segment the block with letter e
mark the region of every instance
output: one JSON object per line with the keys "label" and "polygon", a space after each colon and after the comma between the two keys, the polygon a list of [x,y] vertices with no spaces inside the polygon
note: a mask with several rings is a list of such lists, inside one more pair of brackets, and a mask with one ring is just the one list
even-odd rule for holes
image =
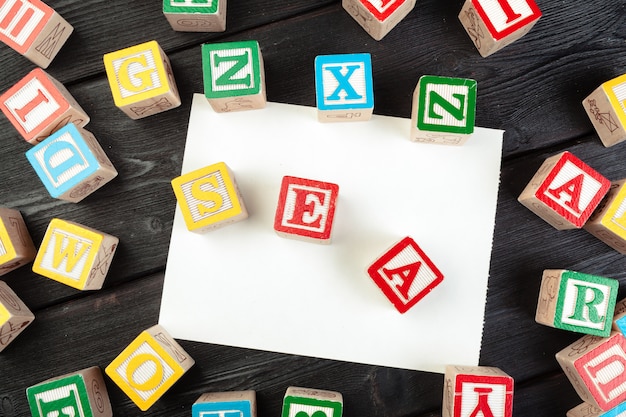
{"label": "block with letter e", "polygon": [[39,0],[4,0],[0,5],[0,40],[19,53],[41,67],[46,69],[73,32],[73,27],[54,10]]}
{"label": "block with letter e", "polygon": [[192,406],[192,417],[257,417],[256,395],[255,391],[249,390],[246,391],[212,392],[201,395]]}
{"label": "block with letter e", "polygon": [[35,316],[20,298],[16,294],[4,281],[0,281],[0,353],[20,334],[34,321]]}
{"label": "block with letter e", "polygon": [[76,223],[55,218],[50,221],[39,250],[33,264],[33,271],[41,275],[80,290],[93,290],[101,288],[106,277],[114,255],[119,242],[118,238],[89,227]]}
{"label": "block with letter e", "polygon": [[136,338],[105,368],[105,372],[134,403],[144,412],[148,409],[177,381],[192,367],[195,362],[188,354],[169,334],[161,325],[155,325],[144,331]]}
{"label": "block with letter e", "polygon": [[622,254],[626,254],[626,179],[612,182],[609,191],[583,227],[588,232]]}
{"label": "block with letter e", "polygon": [[608,337],[611,332],[619,282],[614,279],[565,270],[544,270],[535,319],[538,323],[557,328],[576,332]]}
{"label": "block with letter e", "polygon": [[343,410],[343,397],[341,393],[333,391],[295,387],[288,387],[283,400],[283,405],[281,417],[341,417]]}
{"label": "block with letter e", "polygon": [[477,89],[476,80],[427,75],[420,78],[414,91],[412,108],[410,137],[412,141],[452,145],[463,145],[474,131]]}
{"label": "block with letter e", "polygon": [[373,39],[380,40],[385,36],[403,19],[413,10],[417,0],[342,0],[342,6]]}
{"label": "block with letter e", "polygon": [[163,0],[163,13],[170,24],[173,30],[187,32],[221,32],[226,30],[226,22],[227,0]]}
{"label": "block with letter e", "polygon": [[620,76],[603,83],[588,96],[583,100],[582,104],[596,131],[604,146],[609,147],[626,140],[626,108],[624,104],[626,101],[626,74]]}
{"label": "block with letter e", "polygon": [[51,196],[58,199],[76,203],[82,200],[117,176],[117,171],[92,133],[70,124],[65,126],[43,141],[25,153],[28,160]]}
{"label": "block with letter e", "polygon": [[324,122],[360,121],[369,120],[373,114],[374,102],[373,82],[371,58],[369,53],[322,55],[315,57],[315,83],[318,120]]}
{"label": "block with letter e", "polygon": [[103,58],[105,68],[115,105],[132,119],[139,119],[178,107],[181,103],[180,98],[169,59],[156,41],[151,41],[105,54]]}
{"label": "block with letter e", "polygon": [[244,41],[208,44],[202,44],[202,57],[204,94],[212,108],[217,112],[227,112],[265,108],[266,102],[265,73],[263,59],[258,41]]}
{"label": "block with letter e", "polygon": [[36,254],[36,250],[21,213],[17,210],[4,207],[0,207],[0,276],[20,267],[34,260]]}
{"label": "block with letter e", "polygon": [[77,417],[111,417],[113,413],[106,386],[100,367],[94,366],[76,372],[53,378],[27,388],[26,393],[32,417],[70,416]]}
{"label": "block with letter e", "polygon": [[558,230],[582,228],[609,190],[611,182],[571,153],[566,151],[547,158],[519,196],[518,201],[545,221]]}
{"label": "block with letter e", "polygon": [[466,0],[458,16],[462,25],[470,37],[481,56],[486,57],[492,54],[517,40],[530,31],[542,14],[534,0]]}
{"label": "block with letter e", "polygon": [[0,108],[5,115],[20,134],[28,142],[34,145],[42,141],[65,125],[72,123],[82,128],[90,121],[89,117],[72,96],[68,90],[58,81],[41,69],[37,68],[33,70],[12,87],[0,96]]}

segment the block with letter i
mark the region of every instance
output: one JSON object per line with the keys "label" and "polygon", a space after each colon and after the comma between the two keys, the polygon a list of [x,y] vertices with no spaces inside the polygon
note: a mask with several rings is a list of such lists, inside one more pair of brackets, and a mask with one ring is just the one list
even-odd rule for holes
{"label": "block with letter i", "polygon": [[411,237],[405,237],[389,249],[368,267],[367,272],[370,277],[392,303],[400,313],[405,313],[443,281],[444,277],[442,273]]}
{"label": "block with letter i", "polygon": [[247,391],[214,392],[202,394],[192,406],[192,417],[257,417],[256,395],[255,391],[249,390]]}
{"label": "block with letter i", "polygon": [[54,218],[49,224],[33,265],[33,271],[41,275],[80,290],[93,290],[100,289],[104,282],[119,242],[118,238],[89,227],[77,223]]}
{"label": "block with letter i", "polygon": [[369,53],[353,54],[321,55],[315,58],[315,83],[318,120],[324,122],[362,121],[369,120],[373,114],[374,102],[373,83],[371,57]]}
{"label": "block with letter i", "polygon": [[626,179],[612,182],[611,186],[607,194],[585,224],[583,228],[594,236],[622,254],[626,254]]}
{"label": "block with letter i", "polygon": [[0,96],[0,108],[5,115],[24,139],[32,145],[39,143],[64,126],[71,123],[83,128],[89,121],[89,117],[67,90],[61,83],[41,69],[37,68],[33,70],[12,87]]}
{"label": "block with letter i", "polygon": [[458,16],[462,25],[470,37],[481,56],[486,57],[492,54],[517,40],[530,31],[542,14],[534,0],[466,0]]}
{"label": "block with letter i", "polygon": [[453,145],[462,145],[471,136],[474,131],[477,90],[476,80],[426,75],[420,78],[414,91],[413,96],[410,139],[419,142]]}
{"label": "block with letter i", "polygon": [[342,6],[373,39],[380,40],[387,34],[405,17],[413,10],[416,0],[342,0]]}
{"label": "block with letter i", "polygon": [[105,54],[103,58],[105,68],[115,105],[132,119],[139,119],[178,107],[181,102],[169,58],[155,40]]}
{"label": "block with letter i", "polygon": [[51,196],[55,198],[75,203],[79,202],[117,176],[117,171],[92,133],[70,124],[65,126],[43,141],[25,153],[28,160]]}
{"label": "block with letter i", "polygon": [[265,70],[259,42],[250,40],[244,41],[209,44],[202,44],[202,57],[204,94],[212,108],[217,112],[229,112],[264,108],[266,103]]}
{"label": "block with letter i", "polygon": [[24,303],[4,281],[0,281],[0,353],[21,333],[34,321],[35,316]]}
{"label": "block with letter i", "polygon": [[248,214],[242,197],[240,193],[233,173],[223,161],[182,175],[170,181],[188,230],[198,233],[203,233],[247,218]]}
{"label": "block with letter i", "polygon": [[535,319],[538,323],[561,329],[605,337],[609,336],[611,332],[614,312],[619,284],[618,280],[566,270],[544,270]]}
{"label": "block with letter i", "polygon": [[445,370],[444,379],[444,389],[442,411],[442,417],[465,417],[469,416],[512,417],[514,382],[513,378],[498,368],[485,366],[464,366],[448,365]]}
{"label": "block with letter i", "polygon": [[226,18],[227,0],[163,0],[163,13],[174,31],[193,32],[221,32],[226,30]]}
{"label": "block with letter i", "polygon": [[109,417],[113,416],[112,409],[103,375],[99,367],[93,366],[76,372],[53,378],[27,388],[26,393],[32,416],[37,417],[65,416],[82,417]]}
{"label": "block with letter i", "polygon": [[156,325],[144,331],[136,338],[105,368],[105,372],[134,403],[144,412],[148,409],[177,381],[192,367],[195,362],[188,354],[167,332],[162,326]]}
{"label": "block with letter i", "polygon": [[341,417],[343,412],[343,398],[341,393],[333,391],[295,387],[288,387],[283,400],[283,405],[281,417]]}
{"label": "block with letter i", "polygon": [[626,73],[602,84],[588,96],[583,100],[582,104],[596,131],[604,146],[609,147],[626,140]]}
{"label": "block with letter i", "polygon": [[73,32],[73,27],[54,10],[39,0],[4,0],[0,5],[0,40],[34,63],[46,69]]}
{"label": "block with letter i", "polygon": [[0,207],[0,276],[16,269],[34,260],[36,254],[36,250],[21,213],[17,210],[3,207]]}
{"label": "block with letter i", "polygon": [[518,201],[545,221],[558,230],[582,228],[608,191],[610,187],[610,181],[568,151],[547,158],[519,196]]}

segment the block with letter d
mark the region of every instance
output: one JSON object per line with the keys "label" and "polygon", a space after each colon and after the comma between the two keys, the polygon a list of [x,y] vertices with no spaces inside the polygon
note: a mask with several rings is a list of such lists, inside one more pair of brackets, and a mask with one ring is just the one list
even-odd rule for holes
{"label": "block with letter d", "polygon": [[202,394],[192,406],[192,417],[257,417],[256,395],[255,391],[249,390],[247,391],[214,392]]}
{"label": "block with letter d", "polygon": [[295,387],[288,387],[283,400],[283,405],[281,417],[341,417],[343,412],[343,397],[341,393],[333,391]]}
{"label": "block with letter d", "polygon": [[177,381],[182,377],[184,373],[192,367],[195,362],[188,354],[169,334],[161,325],[155,325],[144,331],[136,338],[105,368],[105,372],[134,403],[144,412],[148,409]]}
{"label": "block with letter d", "polygon": [[265,71],[260,47],[258,41],[244,41],[210,44],[202,44],[202,57],[204,94],[212,108],[217,112],[229,112],[264,108],[266,104]]}
{"label": "block with letter d", "polygon": [[380,40],[388,33],[405,17],[413,10],[417,0],[342,0],[342,6],[373,39]]}
{"label": "block with letter d", "polygon": [[580,333],[585,333],[605,337],[609,336],[611,332],[619,282],[614,279],[565,270],[544,270],[535,319],[538,323],[553,327]]}
{"label": "block with letter d", "polygon": [[70,123],[25,153],[27,158],[47,190],[52,197],[71,202],[77,203],[110,181],[117,176],[117,171],[92,133],[71,124]]}
{"label": "block with letter d", "polygon": [[77,223],[54,218],[48,226],[41,245],[33,264],[33,271],[41,275],[80,290],[93,290],[100,289],[104,282],[119,242],[118,238],[83,225]]}
{"label": "block with letter d", "polygon": [[32,417],[70,416],[77,417],[111,417],[113,413],[106,386],[100,367],[94,366],[76,372],[53,378],[27,388],[26,393]]}
{"label": "block with letter d", "polygon": [[39,0],[4,0],[0,5],[0,40],[34,63],[46,69],[73,32],[73,27],[54,10]]}
{"label": "block with letter d", "polygon": [[476,105],[477,85],[476,80],[426,75],[420,78],[414,91],[412,107],[410,137],[412,141],[452,145],[463,145],[474,131]]}
{"label": "block with letter d", "polygon": [[175,108],[180,106],[181,102],[169,58],[156,41],[151,41],[105,54],[103,58],[105,68],[115,105],[132,119],[138,119]]}
{"label": "block with letter d", "polygon": [[626,73],[602,84],[583,100],[582,104],[596,131],[604,146],[609,147],[626,140],[626,109],[624,105],[626,101]]}
{"label": "block with letter d", "polygon": [[187,32],[221,32],[226,30],[226,22],[227,0],[163,0],[163,13],[170,24],[173,30]]}
{"label": "block with letter d", "polygon": [[34,260],[36,254],[36,250],[21,213],[17,210],[0,207],[0,276],[20,267]]}
{"label": "block with letter d", "polygon": [[34,321],[35,317],[28,307],[24,303],[4,281],[0,281],[0,353],[21,333]]}
{"label": "block with letter d", "polygon": [[609,191],[583,227],[588,232],[622,254],[626,254],[626,179],[612,182]]}

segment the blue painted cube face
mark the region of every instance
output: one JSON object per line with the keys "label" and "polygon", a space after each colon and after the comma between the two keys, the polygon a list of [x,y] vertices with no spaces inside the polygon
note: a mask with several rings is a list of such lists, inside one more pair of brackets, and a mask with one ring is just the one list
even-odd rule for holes
{"label": "blue painted cube face", "polygon": [[210,402],[193,404],[192,409],[192,417],[252,417],[251,403],[248,401],[229,401],[225,402]]}
{"label": "blue painted cube face", "polygon": [[371,56],[365,52],[364,54],[351,54],[318,56],[315,60],[315,72],[317,107],[321,110],[337,110],[374,108]]}

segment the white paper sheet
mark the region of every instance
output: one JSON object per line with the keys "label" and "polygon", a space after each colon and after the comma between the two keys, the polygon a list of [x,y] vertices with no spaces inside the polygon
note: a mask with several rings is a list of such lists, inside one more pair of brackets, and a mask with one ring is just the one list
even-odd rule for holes
{"label": "white paper sheet", "polygon": [[[409,138],[410,120],[375,115],[369,122],[318,123],[315,108],[269,103],[265,109],[224,114],[214,113],[202,95],[194,95],[182,174],[223,160],[232,169],[250,215],[248,219],[201,235],[187,231],[178,205],[174,221],[159,321],[175,338],[346,361],[442,373],[446,364],[476,365],[479,358],[501,161],[502,131],[478,128],[464,146],[456,147],[411,142]],[[340,186],[331,245],[323,245],[280,237],[272,230],[281,179],[286,175],[336,183]],[[367,266],[404,236],[412,236],[445,276],[444,281],[406,313],[400,315],[366,273]]]}

